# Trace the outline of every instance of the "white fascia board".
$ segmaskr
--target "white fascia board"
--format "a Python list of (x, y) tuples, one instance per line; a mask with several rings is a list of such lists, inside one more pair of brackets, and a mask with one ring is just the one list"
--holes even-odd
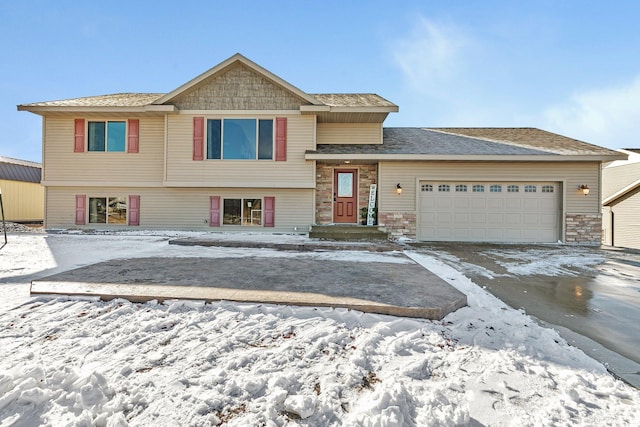
[(640, 186), (640, 179), (625, 187), (611, 196), (603, 200), (602, 203), (603, 206), (606, 206), (610, 204)]
[(269, 188), (292, 189), (312, 189), (316, 187), (316, 182), (311, 182), (294, 183), (290, 182), (265, 182), (245, 183), (234, 181), (209, 181), (205, 182), (199, 181), (175, 181), (169, 180), (162, 183), (162, 187), (183, 187), (206, 188)]
[(285, 115), (301, 115), (300, 110), (178, 110), (178, 113), (182, 115), (193, 115), (216, 116), (222, 116), (226, 117), (231, 116), (262, 116)]
[(530, 162), (598, 162), (609, 160), (612, 156), (563, 155), (460, 155), (408, 154), (360, 154), (356, 153), (348, 154), (327, 154), (307, 153), (304, 160), (369, 160), (392, 161), (469, 161)]
[(158, 188), (163, 186), (160, 182), (138, 182), (137, 180), (133, 186), (130, 181), (125, 182), (113, 181), (79, 181), (71, 180), (67, 181), (51, 180), (41, 181), (41, 185), (47, 187), (103, 187), (136, 188), (140, 187), (149, 188)]
[(130, 107), (116, 106), (30, 106), (24, 106), (18, 105), (18, 111), (26, 111), (38, 114), (39, 113), (67, 112), (78, 113), (109, 113), (113, 112), (132, 113), (141, 113), (145, 112), (145, 106), (134, 106)]
[(315, 105), (300, 105), (300, 111), (304, 113), (324, 112), (339, 113), (381, 113), (398, 112), (399, 110), (397, 106), (345, 106), (341, 107), (322, 105), (319, 106)]

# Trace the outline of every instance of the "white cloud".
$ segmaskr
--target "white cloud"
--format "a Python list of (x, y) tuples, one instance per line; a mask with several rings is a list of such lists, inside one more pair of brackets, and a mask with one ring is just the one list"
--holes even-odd
[(399, 65), (412, 88), (431, 95), (440, 96), (447, 92), (443, 85), (455, 84), (461, 67), (461, 63), (464, 57), (463, 53), (469, 45), (469, 41), (460, 30), (452, 26), (440, 25), (423, 18), (419, 17), (410, 34), (405, 38), (396, 41), (392, 47), (395, 61)]
[(640, 74), (626, 85), (588, 91), (574, 95), (568, 102), (547, 108), (542, 114), (542, 120), (548, 130), (563, 134), (595, 144), (612, 148), (628, 148), (640, 146)]

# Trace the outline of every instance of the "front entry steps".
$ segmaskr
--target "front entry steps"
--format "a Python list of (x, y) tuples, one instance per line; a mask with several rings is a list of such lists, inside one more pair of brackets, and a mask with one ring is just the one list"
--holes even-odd
[(389, 234), (384, 227), (356, 225), (355, 224), (341, 225), (332, 224), (330, 225), (313, 225), (309, 232), (309, 238), (325, 240), (356, 241), (389, 241)]

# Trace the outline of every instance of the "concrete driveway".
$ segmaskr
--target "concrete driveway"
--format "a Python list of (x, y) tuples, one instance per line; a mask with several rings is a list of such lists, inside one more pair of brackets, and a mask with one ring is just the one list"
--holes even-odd
[(427, 253), (460, 270), (473, 281), (514, 308), (521, 309), (557, 330), (568, 341), (603, 363), (615, 374), (636, 386), (640, 386), (640, 272), (640, 252), (598, 247), (579, 247), (563, 245), (515, 245), (434, 243), (430, 244), (415, 244), (416, 250)]

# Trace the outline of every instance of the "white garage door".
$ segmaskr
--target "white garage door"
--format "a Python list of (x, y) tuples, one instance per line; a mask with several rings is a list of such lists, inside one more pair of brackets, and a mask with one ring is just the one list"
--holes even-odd
[(560, 220), (560, 184), (556, 182), (486, 182), (422, 181), (420, 185), (418, 239), (428, 241), (472, 241), (495, 242), (555, 242), (559, 240)]

